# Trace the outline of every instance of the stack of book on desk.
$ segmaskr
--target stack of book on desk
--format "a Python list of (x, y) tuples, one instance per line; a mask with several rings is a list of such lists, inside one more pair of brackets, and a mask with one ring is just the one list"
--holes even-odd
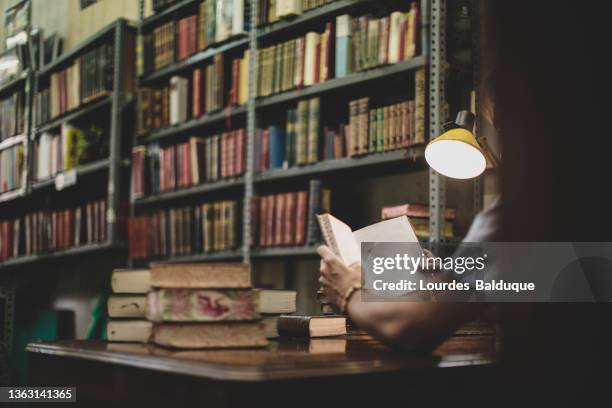
[[(239, 263), (213, 264), (152, 264), (150, 270), (136, 271), (117, 271), (113, 272), (112, 285), (115, 293), (139, 293), (138, 296), (114, 295), (109, 300), (109, 315), (114, 319), (109, 321), (107, 328), (108, 339), (112, 341), (122, 341), (151, 342), (162, 346), (178, 348), (261, 347), (267, 344), (266, 337), (277, 337), (276, 318), (280, 313), (295, 313), (296, 295), (295, 291), (284, 291), (251, 289), (249, 265)], [(132, 318), (129, 320), (115, 320), (119, 317)]]
[(111, 281), (111, 285), (114, 295), (110, 296), (107, 303), (108, 314), (111, 319), (107, 325), (107, 338), (111, 341), (120, 341), (147, 342), (151, 334), (152, 324), (145, 319), (146, 299), (146, 294), (150, 289), (150, 271), (145, 269), (143, 270), (115, 270), (112, 275)]

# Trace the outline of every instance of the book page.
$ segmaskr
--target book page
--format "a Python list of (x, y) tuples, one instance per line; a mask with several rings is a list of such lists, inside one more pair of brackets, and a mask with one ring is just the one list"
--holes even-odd
[(360, 244), (356, 241), (352, 231), (349, 226), (331, 215), (328, 215), (328, 220), (340, 252), (339, 256), (342, 258), (346, 265), (349, 265), (356, 262), (360, 262)]
[[(354, 236), (360, 249), (362, 242), (407, 242), (420, 243), (407, 217), (402, 216), (384, 221), (363, 228), (354, 232)], [(415, 253), (409, 256), (419, 257), (422, 251), (419, 245), (415, 245)]]

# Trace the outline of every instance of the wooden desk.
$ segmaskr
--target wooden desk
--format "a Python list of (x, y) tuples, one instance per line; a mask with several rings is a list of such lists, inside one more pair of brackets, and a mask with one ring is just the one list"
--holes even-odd
[(409, 401), (440, 402), (472, 401), (483, 396), (480, 390), (475, 392), (474, 381), (478, 381), (478, 388), (489, 378), (494, 365), (492, 337), (488, 336), (468, 336), (451, 338), (430, 355), (399, 354), (364, 335), (343, 338), (317, 339), (312, 341), (284, 340), (273, 343), (266, 349), (196, 351), (175, 351), (149, 345), (87, 341), (32, 342), (25, 348), (29, 352), (31, 383), (39, 385), (72, 385), (77, 387), (77, 398), (81, 402), (99, 401), (106, 404), (118, 401), (131, 401), (135, 403), (191, 403), (195, 401), (211, 406), (286, 406), (299, 405), (326, 406), (325, 402), (346, 403), (356, 402)]

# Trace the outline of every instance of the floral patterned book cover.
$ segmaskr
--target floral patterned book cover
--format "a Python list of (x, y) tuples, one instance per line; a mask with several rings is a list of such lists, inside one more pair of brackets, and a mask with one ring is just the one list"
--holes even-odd
[(258, 304), (258, 293), (250, 290), (209, 290), (187, 289), (161, 289), (150, 292), (147, 298), (146, 315), (147, 319), (156, 322), (166, 321), (171, 322), (186, 322), (241, 321), (259, 319)]

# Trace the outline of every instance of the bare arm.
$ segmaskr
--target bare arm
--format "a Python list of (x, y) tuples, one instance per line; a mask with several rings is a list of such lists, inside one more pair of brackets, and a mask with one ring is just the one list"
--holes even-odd
[(411, 350), (426, 351), (432, 350), (441, 342), (464, 323), (475, 318), (483, 309), (481, 304), (428, 302), (416, 301), (394, 302), (366, 302), (361, 300), (361, 290), (351, 297), (347, 307), (347, 311), (352, 320), (360, 327), (376, 338), (395, 347)]
[[(383, 302), (361, 301), (361, 291), (357, 291), (350, 297), (346, 310), (351, 319), (361, 328), (380, 340), (396, 347), (412, 350), (430, 350), (434, 348), (443, 340), (465, 322), (469, 321), (483, 311), (483, 306), (478, 304), (426, 302), (421, 301)], [(361, 277), (360, 264), (347, 266), (324, 245), (317, 250), (322, 258), (320, 283), (327, 298), (338, 306), (342, 304), (343, 298), (349, 288), (360, 283)]]

